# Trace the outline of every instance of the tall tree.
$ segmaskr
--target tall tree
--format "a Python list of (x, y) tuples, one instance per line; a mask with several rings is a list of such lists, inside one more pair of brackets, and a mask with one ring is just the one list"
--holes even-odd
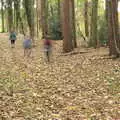
[(90, 33), (90, 45), (91, 47), (95, 47), (96, 49), (97, 45), (98, 38), (97, 33), (97, 25), (98, 11), (98, 0), (92, 0), (92, 7), (91, 20)]
[(39, 12), (40, 14), (40, 4), (39, 0), (36, 0), (36, 22), (37, 32), (37, 36), (39, 36), (39, 21), (40, 17)]
[(72, 18), (72, 23), (71, 21), (72, 27), (72, 34), (73, 38), (72, 36), (74, 48), (77, 48), (76, 33), (76, 25), (75, 20), (76, 22), (75, 15), (75, 0), (71, 0), (70, 2), (71, 4), (71, 8), (72, 12), (71, 10)]
[[(19, 29), (23, 31), (22, 32), (25, 36), (24, 23), (23, 25), (23, 20), (21, 16), (21, 12), (22, 10), (20, 8), (21, 4), (21, 0), (14, 0), (14, 10), (15, 14), (14, 12), (15, 16), (15, 20), (14, 24), (16, 25), (14, 25), (16, 29), (17, 32)], [(19, 26), (20, 26), (20, 27), (19, 28)]]
[(84, 3), (84, 20), (85, 32), (85, 36), (88, 37), (89, 37), (89, 27), (88, 23), (89, 19), (88, 14), (88, 6), (89, 8), (88, 3), (89, 5), (88, 0), (85, 0)]
[(48, 8), (47, 5), (47, 0), (42, 0), (39, 2), (41, 2), (40, 6), (41, 5), (40, 9), (41, 13), (40, 14), (41, 18), (40, 19), (42, 31), (42, 36), (45, 36), (48, 32), (48, 24), (47, 20), (48, 22), (47, 17)]
[(10, 32), (12, 28), (13, 30), (14, 25), (13, 27), (13, 12), (12, 5), (13, 1), (11, 0), (7, 0), (6, 3), (7, 1), (7, 6), (8, 20), (8, 29)]
[(4, 0), (1, 0), (1, 14), (2, 20), (1, 18), (2, 22), (2, 32), (6, 32), (5, 31), (4, 18)]
[(35, 26), (34, 21), (35, 23), (34, 18), (34, 0), (24, 0), (25, 9), (26, 11), (27, 19), (30, 31), (30, 34), (33, 41), (33, 45), (35, 45), (35, 39), (34, 41), (35, 33)]
[(62, 15), (63, 13), (62, 17), (63, 15), (63, 38), (64, 36), (63, 45), (63, 51), (65, 52), (69, 52), (73, 50), (72, 34), (72, 31), (70, 17), (70, 0), (64, 0), (62, 1), (63, 5), (63, 10)]
[(118, 0), (107, 0), (108, 4), (107, 2), (108, 6), (108, 10), (107, 8), (108, 12), (108, 28), (109, 42), (109, 49), (110, 55), (113, 55), (117, 57), (120, 56), (120, 42), (119, 31), (118, 16)]

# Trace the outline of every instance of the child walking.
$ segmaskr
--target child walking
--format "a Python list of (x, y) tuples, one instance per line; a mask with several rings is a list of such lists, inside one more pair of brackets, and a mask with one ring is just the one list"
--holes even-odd
[(50, 62), (50, 56), (52, 48), (52, 44), (50, 39), (47, 35), (44, 39), (44, 48), (46, 57), (48, 62)]
[(9, 39), (11, 42), (11, 48), (14, 48), (15, 47), (15, 43), (17, 38), (17, 36), (14, 30), (11, 30), (10, 34)]
[(32, 49), (32, 38), (31, 40), (30, 36), (25, 36), (25, 38), (23, 42), (24, 52), (24, 56), (30, 57), (29, 56), (31, 55)]

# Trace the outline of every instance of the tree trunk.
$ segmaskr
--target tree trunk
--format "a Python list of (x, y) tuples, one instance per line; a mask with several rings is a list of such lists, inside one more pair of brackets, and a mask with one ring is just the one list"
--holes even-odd
[(45, 0), (41, 0), (41, 8), (40, 6), (41, 10), (40, 8), (41, 14), (41, 19), (40, 19), (42, 31), (42, 36), (45, 37), (48, 32), (48, 28), (47, 15), (48, 10), (47, 9), (47, 1)]
[(72, 30), (70, 20), (70, 0), (64, 0), (62, 1), (63, 3), (63, 38), (64, 36), (63, 45), (63, 51), (65, 52), (69, 52), (73, 50), (72, 34)]
[(97, 32), (97, 24), (98, 10), (98, 0), (92, 0), (92, 10), (91, 21), (91, 25), (90, 30), (91, 28), (90, 33), (91, 31), (90, 38), (90, 46), (96, 48), (97, 46), (98, 39)]
[(8, 27), (9, 33), (13, 28), (13, 15), (12, 4), (12, 0), (7, 0), (7, 4), (8, 16)]
[(61, 35), (61, 38), (63, 38), (62, 31), (62, 20), (61, 7), (61, 0), (58, 0), (58, 14), (59, 26), (60, 26), (59, 31)]
[[(109, 14), (108, 16), (109, 5), (107, 0), (105, 2), (105, 13), (106, 25), (108, 29), (108, 23), (109, 21), (108, 20)], [(109, 40), (107, 40), (107, 44), (106, 42), (107, 46), (109, 46)], [(108, 30), (107, 31), (107, 37), (108, 35)], [(108, 36), (107, 38), (108, 39)]]
[(2, 32), (5, 32), (4, 19), (4, 12), (3, 5), (4, 7), (4, 2), (5, 1), (1, 0), (1, 11), (2, 23)]
[[(20, 2), (22, 1), (18, 0), (14, 0), (14, 10), (15, 14), (14, 12), (14, 18), (15, 22), (13, 23), (16, 25), (14, 25), (16, 29), (17, 33), (19, 29), (19, 21), (21, 26), (23, 29), (23, 24), (21, 19), (20, 10)], [(24, 33), (24, 32), (23, 31), (23, 33)]]
[(37, 14), (36, 18), (37, 28), (37, 37), (39, 37), (39, 11), (40, 13), (39, 6), (39, 0), (36, 0), (36, 16)]
[(84, 5), (84, 20), (85, 32), (85, 36), (88, 37), (89, 37), (89, 29), (88, 22), (89, 18), (88, 15), (88, 0), (85, 0)]
[(75, 6), (74, 2), (76, 1), (72, 0), (69, 2), (71, 2), (71, 6), (72, 14), (71, 12), (72, 16), (72, 23), (71, 21), (72, 27), (72, 32), (73, 38), (72, 36), (74, 48), (77, 48), (76, 33), (76, 27), (75, 20), (76, 22), (75, 17)]
[(110, 0), (112, 1), (108, 1), (108, 28), (109, 42), (109, 54), (112, 55), (116, 56), (116, 57), (120, 56), (120, 43), (119, 39), (120, 41), (119, 35), (119, 31), (118, 16), (118, 0)]
[(27, 18), (28, 23), (30, 31), (30, 34), (33, 41), (33, 45), (35, 45), (35, 39), (34, 41), (35, 34), (35, 30), (34, 17), (34, 0), (27, 0), (23, 1), (25, 2), (25, 7)]

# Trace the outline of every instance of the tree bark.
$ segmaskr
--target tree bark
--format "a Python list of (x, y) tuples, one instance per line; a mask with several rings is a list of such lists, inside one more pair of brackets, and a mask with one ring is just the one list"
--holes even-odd
[(72, 32), (70, 20), (70, 0), (64, 0), (62, 1), (63, 3), (63, 35), (64, 39), (63, 42), (63, 51), (65, 52), (69, 52), (73, 50), (72, 34)]
[(48, 10), (47, 9), (47, 1), (45, 0), (41, 0), (41, 5), (40, 9), (41, 7), (40, 12), (41, 10), (40, 16), (41, 16), (40, 20), (42, 31), (42, 36), (45, 37), (48, 32), (48, 28), (47, 15)]
[(98, 10), (98, 0), (92, 0), (92, 9), (91, 22), (90, 33), (91, 31), (90, 36), (90, 44), (88, 44), (92, 47), (96, 48), (97, 46), (98, 39), (97, 32), (97, 24)]
[(89, 25), (88, 20), (89, 20), (88, 13), (88, 0), (85, 0), (84, 5), (84, 20), (85, 32), (85, 36), (88, 37), (89, 37), (89, 26), (88, 23)]
[(13, 28), (13, 15), (12, 4), (12, 0), (7, 0), (7, 6), (8, 18), (8, 27), (9, 33)]
[(75, 17), (75, 2), (74, 4), (75, 0), (71, 0), (70, 3), (71, 1), (71, 6), (72, 14), (71, 12), (72, 16), (72, 23), (71, 21), (72, 27), (72, 32), (73, 38), (72, 36), (74, 48), (77, 48), (76, 33), (76, 25), (75, 20), (76, 22)]
[(2, 32), (5, 32), (5, 28), (4, 21), (4, 8), (3, 10), (4, 5), (4, 1), (2, 0), (1, 1), (1, 11), (2, 23)]
[(34, 0), (27, 0), (23, 1), (25, 2), (25, 7), (27, 18), (28, 23), (30, 31), (30, 33), (33, 43), (34, 46), (35, 44), (35, 39), (34, 41), (35, 33), (35, 25), (34, 21), (35, 23), (34, 18)]
[(107, 1), (108, 3), (108, 28), (109, 42), (109, 55), (113, 55), (117, 57), (120, 56), (120, 42), (119, 31), (118, 16), (118, 0), (110, 0), (112, 1)]

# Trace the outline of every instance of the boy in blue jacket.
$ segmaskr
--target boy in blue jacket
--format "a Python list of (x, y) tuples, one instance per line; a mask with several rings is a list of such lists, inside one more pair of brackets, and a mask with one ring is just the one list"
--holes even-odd
[(31, 55), (32, 49), (31, 51), (32, 47), (32, 38), (31, 40), (30, 36), (25, 36), (25, 38), (23, 42), (24, 52), (24, 56), (30, 57), (29, 56)]

